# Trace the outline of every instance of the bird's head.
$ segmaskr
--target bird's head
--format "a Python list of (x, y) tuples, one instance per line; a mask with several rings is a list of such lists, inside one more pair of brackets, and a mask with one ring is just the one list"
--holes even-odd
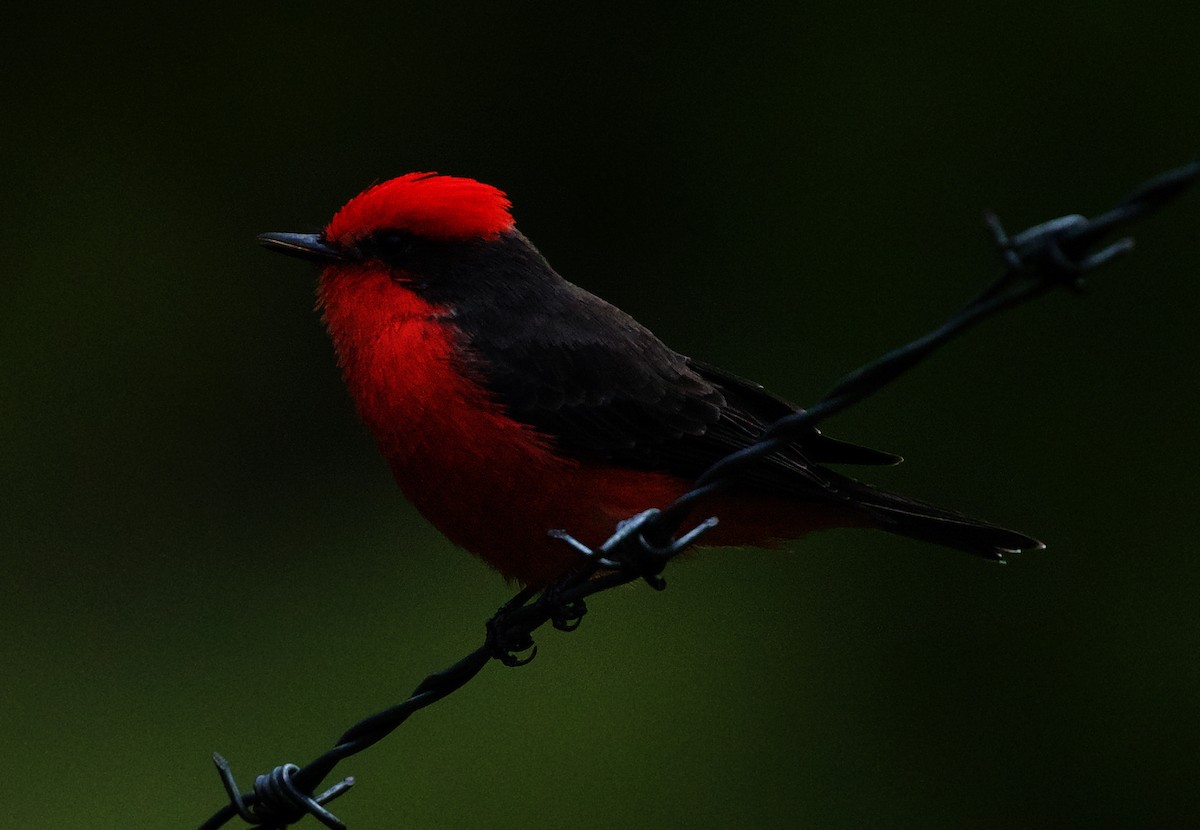
[(509, 201), (504, 193), (496, 188), (471, 179), (427, 173), (409, 173), (373, 186), (356, 196), (340, 209), (321, 233), (266, 233), (257, 237), (260, 243), (271, 250), (323, 263), (344, 265), (377, 261), (387, 265), (400, 266), (416, 246), (450, 248), (458, 244), (494, 241), (514, 227)]
[[(497, 188), (471, 179), (427, 173), (410, 173), (372, 186), (347, 202), (320, 233), (265, 233), (257, 239), (270, 250), (314, 261), (323, 266), (317, 289), (319, 305), (342, 360), (352, 351), (377, 348), (380, 334), (403, 322), (435, 320), (455, 332), (457, 346), (474, 339), (478, 331), (505, 332), (538, 308), (557, 307), (555, 297), (570, 289), (514, 225), (507, 196)], [(398, 353), (413, 344), (396, 342), (392, 348)]]

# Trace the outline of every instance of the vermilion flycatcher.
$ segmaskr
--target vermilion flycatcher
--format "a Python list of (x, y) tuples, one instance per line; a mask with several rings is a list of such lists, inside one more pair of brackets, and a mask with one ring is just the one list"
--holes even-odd
[[(544, 586), (577, 562), (579, 554), (547, 532), (560, 528), (596, 546), (612, 533), (617, 523), (650, 507), (664, 506), (692, 487), (693, 480), (714, 461), (755, 441), (767, 425), (797, 408), (753, 383), (673, 351), (626, 313), (561, 278), (514, 225), (504, 192), (467, 178), (411, 173), (372, 187), (346, 203), (321, 234), (268, 233), (258, 238), (268, 248), (323, 263), (317, 294), (347, 386), (405, 495), (442, 533), (504, 574), (534, 587)], [(856, 526), (876, 528), (988, 557), (1041, 546), (1030, 537), (860, 483), (822, 465), (896, 463), (899, 457), (828, 438), (815, 429), (754, 467), (704, 508), (722, 520), (705, 545), (770, 545), (821, 529)]]

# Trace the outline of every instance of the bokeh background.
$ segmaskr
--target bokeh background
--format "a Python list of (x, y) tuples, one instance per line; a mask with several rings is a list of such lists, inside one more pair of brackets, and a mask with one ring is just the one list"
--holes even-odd
[[(569, 6), (561, 4), (243, 6), (219, 13), (112, 6), (24, 13), (4, 25), (0, 342), (2, 774), (6, 822), (15, 827), (195, 827), (223, 802), (208, 754), (223, 751), (244, 783), (281, 761), (308, 762), (352, 722), (405, 696), (423, 676), (473, 648), (510, 586), (437, 535), (403, 501), (349, 404), (314, 309), (312, 269), (257, 249), (256, 232), (318, 229), (341, 203), (370, 182), (415, 169), (470, 175), (508, 190), (520, 225), (563, 274), (634, 313), (674, 346), (810, 402), (845, 371), (936, 323), (996, 271), (979, 212), (994, 207), (1014, 230), (1060, 214), (1103, 210), (1144, 177), (1193, 158), (1200, 146), (1196, 4), (1113, 1), (1088, 6), (835, 4)], [(1200, 193), (1139, 229), (1137, 254), (1097, 276), (1084, 299), (1061, 293), (986, 326), (826, 430), (909, 458), (873, 480), (1029, 531), (1051, 546), (1004, 567), (868, 531), (820, 534), (784, 552), (717, 550), (671, 570), (665, 594), (634, 587), (599, 598), (579, 633), (542, 633), (538, 660), (518, 672), (491, 665), (473, 684), (340, 769), (361, 782), (335, 809), (353, 827), (1149, 827), (1193, 824), (1200, 809), (1196, 392)]]

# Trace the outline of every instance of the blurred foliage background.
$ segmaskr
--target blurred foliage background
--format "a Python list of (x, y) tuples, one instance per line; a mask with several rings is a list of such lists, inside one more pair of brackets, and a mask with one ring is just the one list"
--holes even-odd
[[(352, 722), (405, 696), (420, 679), (474, 647), (487, 617), (513, 590), (476, 560), (450, 547), (403, 502), (344, 393), (313, 305), (312, 269), (257, 249), (256, 232), (316, 229), (365, 184), (414, 169), (470, 175), (508, 190), (520, 225), (563, 274), (632, 312), (678, 349), (754, 377), (797, 402), (813, 400), (843, 372), (937, 323), (997, 269), (978, 217), (991, 206), (1014, 231), (1062, 213), (1101, 211), (1146, 176), (1195, 157), (1200, 129), (1195, 4), (1113, 0), (1084, 7), (783, 3), (729, 7), (472, 3), (388, 8), (246, 4), (223, 13), (126, 7), (15, 12), (4, 29), (2, 400), (0, 650), (6, 822), (25, 827), (194, 827), (223, 802), (208, 753), (225, 752), (245, 786), (276, 763), (310, 761)], [(715, 551), (669, 571), (670, 591), (629, 588), (598, 599), (578, 634), (543, 633), (539, 659), (519, 672), (497, 666), (341, 770), (361, 782), (335, 809), (353, 828), (546, 826), (1081, 827), (1181, 826), (1195, 821), (1200, 725), (1195, 368), (1200, 199), (1194, 194), (1139, 230), (1135, 256), (1097, 275), (1083, 300), (1062, 293), (986, 326), (827, 430), (908, 457), (873, 480), (1034, 533), (1051, 547), (1002, 567), (868, 531), (818, 535), (785, 552)]]

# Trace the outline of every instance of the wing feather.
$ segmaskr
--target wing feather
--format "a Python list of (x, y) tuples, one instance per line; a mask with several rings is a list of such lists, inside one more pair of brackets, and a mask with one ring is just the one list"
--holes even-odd
[[(717, 460), (755, 442), (768, 425), (797, 408), (756, 384), (674, 352), (640, 324), (604, 301), (564, 281), (549, 303), (544, 296), (535, 325), (523, 337), (493, 319), (468, 334), (468, 346), (483, 379), (512, 417), (549, 435), (566, 454), (695, 478)], [(897, 462), (899, 457), (831, 439), (813, 429), (787, 448), (767, 458), (745, 476), (743, 485), (783, 495), (806, 497), (826, 495), (829, 482), (821, 463), (883, 464)]]

